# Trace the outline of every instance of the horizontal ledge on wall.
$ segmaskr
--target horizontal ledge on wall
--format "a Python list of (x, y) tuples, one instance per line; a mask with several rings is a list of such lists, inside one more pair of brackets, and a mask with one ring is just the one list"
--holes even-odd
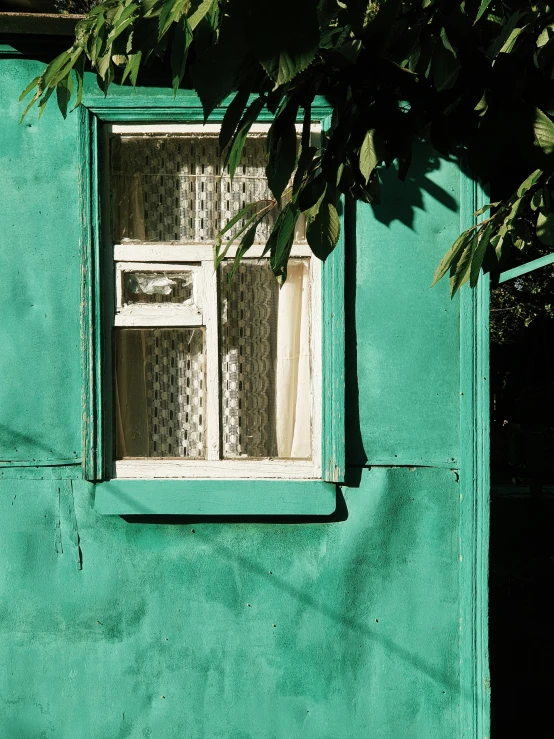
[[(83, 100), (84, 107), (104, 122), (121, 123), (180, 123), (195, 122), (204, 123), (204, 112), (199, 96), (191, 89), (179, 89), (175, 97), (169, 85), (156, 88), (153, 93), (152, 88), (133, 88), (129, 85), (117, 86), (114, 82), (110, 94), (105, 96), (101, 93), (85, 93)], [(311, 108), (312, 122), (324, 121), (333, 111), (322, 97)], [(232, 100), (228, 98), (210, 114), (208, 125), (222, 121), (227, 106)], [(258, 118), (258, 123), (270, 123), (275, 116), (266, 110), (262, 110)]]
[(82, 461), (80, 458), (57, 458), (53, 459), (19, 460), (0, 460), (0, 468), (11, 468), (15, 467), (20, 468), (57, 467), (62, 466), (80, 466)]
[(459, 469), (459, 461), (455, 458), (445, 461), (441, 461), (421, 459), (415, 460), (410, 458), (406, 459), (399, 456), (398, 458), (383, 458), (368, 460), (362, 465), (348, 465), (351, 466), (357, 466), (365, 468), (380, 467), (434, 468), (455, 470)]
[(0, 33), (67, 36), (73, 36), (75, 31), (75, 26), (86, 15), (74, 14), (42, 13), (35, 13), (5, 12), (0, 12)]
[(319, 480), (131, 480), (126, 479), (103, 482), (95, 484), (95, 510), (101, 514), (122, 515), (157, 515), (296, 516), (330, 516), (336, 511), (336, 484)]

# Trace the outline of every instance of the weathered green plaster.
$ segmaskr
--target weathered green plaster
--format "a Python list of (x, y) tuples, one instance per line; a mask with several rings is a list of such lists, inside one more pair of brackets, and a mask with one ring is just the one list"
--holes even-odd
[[(458, 466), (459, 433), (455, 420), (459, 407), (459, 379), (457, 369), (459, 346), (459, 299), (450, 302), (446, 280), (430, 289), (434, 271), (441, 257), (459, 233), (459, 200), (460, 176), (457, 164), (435, 157), (429, 166), (422, 147), (416, 154), (412, 176), (403, 184), (393, 170), (385, 172), (386, 201), (374, 207), (360, 203), (357, 208), (356, 303), (357, 353), (361, 437), (368, 464)], [(350, 462), (364, 463), (363, 451), (358, 448)]]
[(0, 460), (35, 461), (53, 460), (65, 462), (81, 457), (81, 422), (75, 410), (80, 398), (79, 338), (79, 227), (76, 178), (77, 152), (75, 142), (77, 118), (71, 115), (64, 124), (53, 106), (46, 110), (38, 125), (35, 116), (18, 125), (21, 109), (18, 99), (23, 78), (35, 76), (40, 65), (29, 61), (1, 59), (0, 167), (2, 174), (0, 181), (0, 273), (2, 281), (0, 304), (2, 343), (0, 356)]

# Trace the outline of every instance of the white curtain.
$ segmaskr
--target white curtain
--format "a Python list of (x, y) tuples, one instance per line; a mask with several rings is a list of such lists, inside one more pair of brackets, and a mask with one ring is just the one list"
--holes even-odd
[(306, 261), (289, 263), (287, 280), (280, 291), (277, 332), (276, 391), (276, 429), (278, 456), (285, 458), (311, 458), (311, 406), (309, 308), (309, 269)]
[(145, 241), (144, 198), (141, 174), (137, 172), (131, 175), (120, 175), (117, 191), (116, 201), (114, 205), (114, 212), (116, 228), (116, 240), (130, 239), (141, 241)]

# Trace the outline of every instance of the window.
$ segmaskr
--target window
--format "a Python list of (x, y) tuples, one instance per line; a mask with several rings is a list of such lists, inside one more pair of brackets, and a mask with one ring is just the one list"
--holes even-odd
[[(344, 275), (342, 241), (324, 265), (312, 256), (299, 222), (285, 287), (279, 289), (263, 253), (272, 222), (259, 227), (255, 243), (229, 282), (236, 246), (231, 247), (217, 272), (213, 269), (214, 236), (245, 203), (266, 198), (264, 122), (253, 128), (244, 153), (244, 160), (232, 183), (221, 169), (217, 148), (219, 124), (202, 125), (203, 113), (197, 97), (188, 93), (164, 104), (143, 90), (137, 103), (134, 96), (90, 98), (80, 114), (81, 151), (85, 152), (81, 177), (83, 278), (82, 289), (84, 475), (95, 484), (95, 508), (109, 514), (276, 515), (329, 515), (336, 506), (336, 486), (344, 474)], [(330, 113), (323, 103), (312, 107), (313, 120), (325, 121)]]
[[(232, 275), (236, 246), (231, 246), (218, 272), (214, 270), (213, 247), (216, 234), (248, 203), (259, 200), (260, 208), (272, 200), (265, 177), (266, 126), (257, 126), (247, 140), (240, 166), (232, 182), (222, 167), (216, 126), (115, 126), (107, 128), (107, 141), (110, 238), (108, 248), (113, 255), (115, 310), (112, 330), (114, 423), (114, 478), (246, 477), (320, 479), (321, 407), (320, 265), (307, 246), (302, 225), (298, 226), (285, 285), (280, 290), (263, 251), (272, 223), (261, 222), (252, 248)], [(246, 223), (245, 219), (233, 226), (232, 236)]]

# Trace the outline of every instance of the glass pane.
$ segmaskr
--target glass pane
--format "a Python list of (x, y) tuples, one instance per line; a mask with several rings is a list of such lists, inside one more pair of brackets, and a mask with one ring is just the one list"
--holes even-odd
[(124, 328), (115, 330), (115, 358), (116, 376), (115, 393), (116, 415), (116, 458), (143, 457), (203, 458), (205, 454), (205, 352), (204, 331), (200, 329), (170, 328), (130, 329)]
[[(150, 242), (193, 242), (208, 243), (213, 241), (219, 230), (247, 204), (259, 201), (259, 208), (265, 206), (272, 198), (265, 175), (266, 159), (266, 137), (253, 135), (247, 139), (239, 166), (232, 182), (223, 167), (217, 135), (184, 134), (168, 137), (144, 136), (114, 137), (111, 148), (111, 172), (116, 241), (135, 240)], [(276, 216), (274, 211), (257, 229), (256, 243), (266, 243)], [(229, 235), (237, 232), (246, 221), (239, 221)]]
[(227, 458), (246, 457), (298, 458), (307, 459), (311, 457), (311, 398), (309, 273), (308, 260), (292, 260), (289, 264), (289, 277), (280, 291), (267, 260), (258, 261), (244, 259), (230, 284), (228, 278), (231, 262), (222, 268), (221, 283), (221, 356), (223, 457)]
[(193, 303), (193, 273), (189, 271), (180, 273), (169, 271), (159, 271), (155, 272), (145, 271), (132, 272), (126, 270), (123, 274), (123, 304), (150, 303), (168, 303), (189, 304)]

